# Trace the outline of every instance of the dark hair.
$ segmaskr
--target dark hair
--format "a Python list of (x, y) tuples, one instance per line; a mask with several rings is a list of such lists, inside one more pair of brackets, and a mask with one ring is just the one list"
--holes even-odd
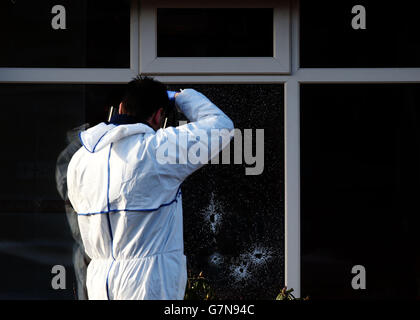
[(143, 77), (139, 75), (127, 84), (127, 88), (124, 97), (122, 101), (126, 112), (132, 115), (140, 122), (146, 122), (159, 108), (163, 108), (166, 113), (169, 105), (169, 100), (166, 86), (162, 83), (150, 77)]

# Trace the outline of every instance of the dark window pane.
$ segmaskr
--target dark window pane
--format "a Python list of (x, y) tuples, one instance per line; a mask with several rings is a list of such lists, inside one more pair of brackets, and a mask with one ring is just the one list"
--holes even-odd
[(265, 8), (247, 8), (236, 9), (232, 8), (224, 9), (219, 8), (197, 9), (167, 9), (157, 8), (157, 57), (273, 57), (273, 9)]
[[(0, 160), (0, 176), (2, 180), (0, 192), (0, 259), (3, 263), (0, 266), (0, 299), (75, 299), (73, 288), (77, 286), (73, 270), (73, 257), (80, 257), (80, 248), (73, 251), (75, 233), (71, 232), (69, 226), (77, 225), (76, 216), (68, 211), (61, 194), (65, 187), (62, 180), (56, 181), (56, 169), (63, 170), (62, 165), (70, 151), (74, 149), (69, 142), (77, 140), (77, 133), (73, 129), (86, 123), (95, 124), (106, 119), (108, 106), (117, 105), (121, 98), (123, 87), (119, 85), (52, 85), (0, 84), (0, 95), (4, 111), (1, 131), (4, 138), (2, 156)], [(51, 286), (51, 268), (55, 265), (62, 265), (66, 267), (67, 275), (67, 290), (53, 290)], [(76, 262), (82, 264), (83, 258)]]
[(58, 2), (48, 0), (42, 1), (21, 0), (17, 1), (1, 1), (0, 8), (0, 37), (1, 41), (0, 62), (0, 67), (30, 67), (117, 68), (130, 68), (130, 12), (129, 1), (69, 0), (63, 0), (58, 3), (66, 9), (66, 29), (53, 30), (51, 22), (55, 14), (51, 13), (52, 9)]
[[(399, 2), (366, 0), (357, 2), (348, 0), (339, 1), (329, 0), (317, 1), (301, 0), (301, 67), (420, 67), (420, 19), (418, 18), (420, 6), (417, 1), (404, 0)], [(354, 16), (351, 9), (356, 5), (364, 5), (366, 9), (366, 30), (354, 30), (351, 23)]]
[[(261, 175), (245, 175), (245, 167), (254, 167), (244, 164), (210, 164), (191, 175), (182, 185), (184, 219), (184, 239), (189, 271), (196, 277), (202, 270), (209, 281), (218, 299), (275, 299), (284, 281), (284, 225), (283, 120), (283, 85), (213, 85), (181, 84), (170, 88), (194, 88), (208, 97), (225, 112), (233, 121), (236, 129), (253, 129), (253, 148), (255, 152), (255, 129), (264, 129), (264, 170)], [(233, 157), (236, 139), (231, 144), (231, 160)]]
[(106, 120), (107, 110), (111, 104), (118, 105), (123, 85), (16, 85), (2, 84), (0, 88), (0, 95), (2, 99), (2, 106), (6, 111), (5, 116), (11, 117), (14, 121), (5, 121), (1, 129), (4, 135), (10, 134), (10, 138), (3, 142), (10, 156), (1, 158), (0, 174), (5, 183), (0, 186), (0, 200), (5, 202), (0, 206), (0, 212), (56, 212), (62, 203), (58, 196), (54, 180), (55, 162), (60, 151), (66, 147), (66, 137), (68, 131), (87, 122), (96, 123)]
[[(301, 114), (301, 156), (302, 286), (302, 294), (317, 298), (420, 298), (419, 264), (420, 259), (418, 231), (420, 223), (418, 196), (420, 192), (420, 85), (304, 85), (302, 89)], [(353, 290), (351, 284), (354, 275), (350, 272), (355, 265), (363, 265), (366, 270), (366, 290)]]

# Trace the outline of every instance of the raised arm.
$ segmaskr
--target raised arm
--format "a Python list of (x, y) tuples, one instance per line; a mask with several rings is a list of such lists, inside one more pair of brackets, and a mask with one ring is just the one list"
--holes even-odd
[(176, 106), (180, 109), (190, 122), (186, 124), (176, 127), (172, 127), (158, 130), (155, 138), (156, 158), (161, 167), (162, 174), (173, 176), (177, 180), (183, 180), (190, 174), (208, 162), (211, 158), (215, 156), (229, 143), (233, 133), (233, 123), (229, 117), (201, 93), (193, 89), (184, 89), (176, 96), (175, 101)]

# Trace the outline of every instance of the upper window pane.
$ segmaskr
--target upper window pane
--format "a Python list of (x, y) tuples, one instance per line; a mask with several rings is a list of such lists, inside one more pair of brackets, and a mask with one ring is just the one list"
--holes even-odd
[(217, 8), (195, 9), (173, 8), (157, 8), (157, 57), (273, 57), (273, 8)]
[[(1, 1), (0, 8), (0, 35), (2, 46), (0, 53), (0, 67), (40, 67), (99, 68), (130, 68), (130, 8), (129, 1), (65, 0), (59, 2), (50, 0), (38, 1), (21, 0), (17, 1)], [(53, 7), (58, 4), (62, 5), (63, 10), (52, 12)], [(57, 27), (57, 23), (66, 29), (54, 29), (53, 24)]]
[[(418, 34), (420, 30), (420, 19), (418, 19), (419, 5), (417, 1), (400, 1), (396, 4), (385, 1), (371, 1), (367, 0), (358, 2), (347, 0), (337, 1), (329, 0), (317, 1), (301, 0), (301, 67), (420, 67), (420, 38)], [(362, 4), (366, 10), (366, 29), (352, 29), (352, 19), (358, 15), (352, 13), (353, 6)]]

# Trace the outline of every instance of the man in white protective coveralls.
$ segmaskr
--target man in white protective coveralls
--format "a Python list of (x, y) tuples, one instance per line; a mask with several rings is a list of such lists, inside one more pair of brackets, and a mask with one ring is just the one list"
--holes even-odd
[[(193, 89), (185, 89), (177, 93), (166, 90), (166, 85), (147, 77), (138, 77), (127, 84), (126, 94), (119, 107), (119, 113), (111, 118), (110, 123), (101, 123), (80, 133), (80, 139), (83, 145), (72, 157), (67, 172), (68, 195), (72, 205), (77, 213), (80, 232), (87, 255), (92, 259), (88, 267), (86, 284), (89, 299), (183, 299), (187, 280), (186, 259), (184, 253), (181, 185), (185, 178), (218, 154), (229, 142), (233, 132), (233, 122), (205, 96)], [(161, 128), (166, 113), (172, 102), (191, 122), (177, 127)], [(199, 161), (190, 158), (198, 149), (200, 154)], [(221, 133), (216, 137), (212, 134), (216, 131)]]

